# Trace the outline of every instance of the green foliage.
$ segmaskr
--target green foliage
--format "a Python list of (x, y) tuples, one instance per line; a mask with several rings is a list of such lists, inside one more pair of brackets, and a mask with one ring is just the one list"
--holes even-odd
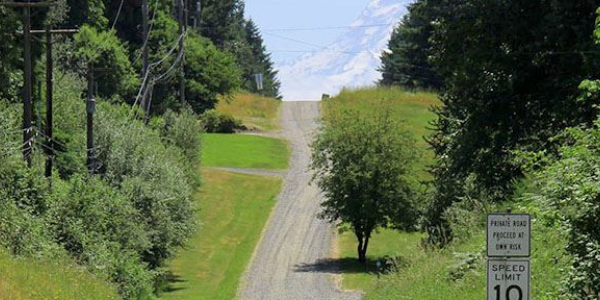
[(158, 267), (180, 247), (184, 246), (195, 227), (191, 197), (195, 180), (190, 178), (191, 174), (186, 171), (189, 163), (180, 149), (162, 144), (159, 133), (146, 127), (140, 122), (132, 122), (126, 118), (129, 111), (126, 107), (116, 107), (105, 103), (98, 106), (96, 134), (97, 158), (100, 172), (111, 185), (119, 188), (139, 211), (144, 230), (149, 233), (150, 247), (142, 253), (144, 261), (154, 269)]
[(43, 221), (37, 218), (47, 210), (47, 202), (45, 198), (48, 193), (46, 182), (33, 171), (27, 169), (26, 165), (22, 158), (20, 141), (22, 137), (20, 129), (19, 105), (12, 105), (0, 100), (0, 229), (0, 246), (8, 249), (15, 255), (41, 256), (46, 254), (55, 255), (58, 248), (48, 236), (48, 232)]
[(85, 136), (85, 129), (82, 125), (85, 121), (85, 117), (83, 113), (85, 110), (85, 103), (81, 98), (86, 84), (76, 73), (67, 73), (55, 72), (55, 84), (61, 88), (55, 89), (54, 98), (54, 135), (53, 146), (55, 150), (55, 165), (61, 178), (68, 178), (75, 173), (86, 171), (85, 160), (86, 153), (84, 148), (86, 143)]
[(205, 132), (210, 133), (234, 133), (238, 129), (242, 129), (243, 126), (240, 121), (231, 116), (232, 115), (222, 114), (213, 109), (205, 111), (200, 117), (200, 120), (204, 128)]
[(410, 230), (415, 228), (418, 213), (416, 209), (414, 167), (413, 162), (417, 157), (415, 142), (402, 123), (391, 118), (388, 110), (384, 109), (370, 113), (349, 110), (344, 110), (328, 116), (327, 121), (312, 146), (312, 160), (311, 167), (315, 172), (316, 181), (324, 193), (326, 199), (322, 204), (323, 211), (320, 216), (339, 226), (350, 225), (359, 240), (358, 254), (360, 262), (365, 262), (369, 239), (373, 231), (379, 227), (393, 227)]
[(382, 64), (379, 70), (382, 74), (381, 84), (386, 85), (399, 85), (411, 89), (419, 88), (428, 89), (440, 89), (442, 86), (442, 80), (436, 73), (428, 60), (433, 51), (430, 40), (433, 30), (432, 18), (433, 13), (432, 9), (426, 0), (420, 0), (413, 3), (408, 6), (408, 12), (403, 18), (401, 22), (394, 30), (388, 45), (389, 52), (383, 52), (381, 59)]
[(65, 20), (65, 24), (70, 28), (80, 27), (81, 25), (86, 24), (100, 30), (106, 29), (108, 26), (108, 20), (105, 16), (105, 0), (91, 0), (87, 1), (71, 0), (66, 0), (69, 8), (68, 18)]
[[(433, 47), (431, 62), (445, 82), (443, 101), (444, 106), (437, 109), (438, 119), (435, 124), (436, 132), (429, 140), (439, 161), (433, 171), (437, 192), (427, 214), (427, 227), (449, 234), (447, 223), (443, 218), (444, 210), (466, 194), (462, 184), (467, 177), (474, 176), (474, 182), (496, 201), (504, 200), (512, 193), (514, 182), (523, 176), (523, 170), (511, 154), (516, 150), (552, 150), (555, 146), (550, 138), (565, 127), (591, 122), (595, 117), (594, 100), (587, 102), (578, 101), (578, 87), (583, 79), (597, 77), (600, 57), (584, 53), (597, 50), (591, 35), (594, 29), (594, 14), (598, 5), (596, 1), (590, 0), (573, 2), (568, 0), (523, 2), (517, 1), (460, 1), (437, 0), (425, 2), (433, 12), (434, 31), (430, 40)], [(432, 231), (432, 242), (439, 238)]]
[(144, 227), (140, 213), (125, 196), (99, 179), (90, 178), (88, 179), (78, 176), (67, 182), (55, 184), (55, 191), (51, 197), (49, 210), (45, 217), (55, 240), (79, 263), (87, 266), (94, 273), (118, 284), (120, 293), (124, 299), (144, 299), (149, 297), (153, 291), (152, 281), (154, 276), (140, 261), (140, 253), (150, 248), (149, 233)]
[(185, 71), (186, 85), (186, 99), (195, 112), (199, 113), (205, 110), (214, 108), (217, 102), (217, 95), (225, 95), (231, 93), (240, 86), (240, 76), (239, 71), (236, 67), (234, 59), (229, 55), (220, 51), (207, 40), (190, 33), (190, 37), (185, 39), (186, 63)]
[[(243, 32), (245, 37), (245, 41), (236, 53), (237, 61), (242, 71), (243, 87), (246, 90), (259, 95), (276, 98), (281, 98), (279, 91), (281, 85), (277, 78), (277, 71), (273, 69), (273, 64), (265, 46), (259, 30), (257, 26), (252, 20), (244, 21), (244, 28)], [(254, 75), (259, 73), (263, 75), (263, 89), (258, 91)]]
[[(83, 105), (81, 98), (83, 84), (76, 74), (58, 74), (57, 83), (63, 88), (57, 89), (55, 113), (55, 146), (58, 151), (55, 163), (61, 177), (52, 176), (53, 190), (48, 190), (48, 182), (37, 167), (28, 169), (21, 157), (20, 106), (0, 102), (0, 196), (4, 201), (0, 205), (0, 245), (17, 255), (51, 257), (66, 252), (80, 264), (100, 278), (117, 283), (120, 294), (126, 299), (148, 299), (152, 297), (155, 281), (165, 260), (185, 244), (195, 227), (191, 197), (198, 181), (191, 169), (195, 164), (188, 161), (199, 155), (190, 151), (199, 151), (198, 133), (200, 128), (193, 113), (188, 110), (179, 115), (171, 112), (165, 116), (163, 126), (152, 130), (140, 122), (129, 120), (130, 108), (117, 106), (102, 101), (98, 104), (95, 122), (95, 155), (99, 176), (88, 177), (85, 162), (85, 139)], [(35, 154), (39, 143), (33, 143)], [(190, 148), (187, 153), (178, 147)]]
[(163, 115), (164, 122), (160, 128), (160, 135), (165, 144), (174, 146), (182, 151), (188, 163), (196, 166), (200, 161), (201, 146), (199, 133), (203, 132), (203, 129), (199, 122), (197, 115), (189, 108), (185, 108), (179, 113), (169, 110)]
[(529, 196), (541, 210), (542, 215), (547, 223), (560, 225), (563, 234), (569, 239), (566, 249), (572, 257), (572, 264), (563, 280), (563, 284), (569, 295), (568, 299), (597, 299), (600, 295), (600, 235), (598, 229), (598, 221), (600, 217), (600, 160), (600, 121), (596, 121), (595, 127), (589, 129), (573, 128), (566, 131), (563, 138), (570, 142), (560, 148), (558, 158), (549, 160), (549, 164), (543, 169), (537, 172), (528, 189), (532, 192)]
[(71, 71), (79, 71), (80, 75), (88, 74), (90, 68), (94, 69), (95, 80), (98, 85), (98, 95), (103, 97), (110, 98), (113, 96), (118, 96), (123, 97), (127, 95), (132, 94), (135, 87), (139, 84), (139, 80), (129, 60), (125, 46), (117, 37), (115, 31), (99, 31), (92, 27), (84, 25), (74, 37), (73, 61), (65, 64), (75, 67)]
[[(231, 44), (239, 41), (236, 37), (239, 33), (240, 28), (243, 17), (244, 5), (242, 0), (201, 0), (202, 12), (200, 25), (201, 27), (201, 35), (207, 37), (220, 49), (232, 48)], [(195, 0), (188, 3), (191, 11), (195, 11)]]
[(16, 100), (19, 91), (17, 87), (22, 79), (22, 72), (20, 68), (22, 64), (22, 53), (21, 40), (16, 32), (21, 27), (18, 21), (18, 14), (12, 9), (2, 6), (0, 9), (0, 39), (3, 43), (0, 43), (0, 68), (0, 99)]
[[(237, 65), (241, 72), (242, 82), (242, 88), (253, 93), (269, 97), (280, 98), (279, 89), (281, 84), (276, 77), (278, 72), (273, 68), (273, 64), (263, 42), (259, 29), (253, 21), (244, 19), (244, 1), (240, 0), (202, 0), (202, 7), (201, 34), (209, 39), (220, 49), (232, 54), (236, 59)], [(259, 73), (263, 74), (263, 90), (257, 90), (254, 75)]]

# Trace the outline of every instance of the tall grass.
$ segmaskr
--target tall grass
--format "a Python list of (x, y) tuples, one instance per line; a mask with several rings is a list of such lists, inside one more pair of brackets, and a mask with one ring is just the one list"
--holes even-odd
[(111, 300), (121, 299), (115, 286), (95, 277), (84, 269), (65, 259), (51, 260), (47, 259), (15, 258), (0, 249), (0, 300), (45, 300), (49, 299), (72, 300)]
[(241, 93), (230, 99), (221, 99), (216, 107), (217, 111), (223, 114), (233, 116), (237, 119), (241, 120), (244, 125), (251, 130), (267, 131), (279, 129), (279, 110), (282, 101), (274, 98), (264, 97), (248, 93)]

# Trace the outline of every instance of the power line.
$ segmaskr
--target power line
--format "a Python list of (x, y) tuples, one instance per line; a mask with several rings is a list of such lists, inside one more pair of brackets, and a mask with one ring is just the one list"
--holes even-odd
[[(376, 24), (358, 25), (336, 26), (312, 27), (301, 27), (279, 28), (274, 28), (262, 29), (261, 32), (270, 32), (293, 31), (314, 31), (331, 30), (350, 29), (363, 28), (382, 27), (386, 27), (395, 25), (398, 23), (385, 23), (381, 24)], [(217, 29), (220, 27), (212, 26), (202, 26), (201, 29)]]
[[(148, 71), (144, 76), (141, 87), (138, 91), (135, 101), (130, 112), (130, 117), (133, 112), (140, 99), (148, 95), (148, 89), (146, 88), (149, 78), (151, 82), (150, 76), (152, 69), (161, 64), (169, 58), (174, 52), (178, 48), (180, 40), (182, 40), (186, 34), (184, 31), (178, 38), (174, 44), (174, 46), (169, 50), (165, 56), (158, 61), (153, 63), (149, 64)], [(134, 119), (137, 119), (137, 113), (136, 113)]]
[[(296, 39), (284, 36), (274, 34), (270, 33), (265, 33), (265, 34), (293, 42), (304, 45), (313, 47), (317, 47), (318, 48), (308, 52), (316, 52), (325, 50), (326, 51), (348, 54), (374, 53), (373, 52), (375, 51), (370, 51), (368, 50), (356, 52), (357, 51), (348, 51), (342, 50), (332, 49), (332, 46), (324, 46), (311, 43)], [(268, 51), (271, 52), (296, 52), (293, 50), (280, 50), (278, 51)]]
[(123, 7), (124, 1), (125, 0), (121, 0), (118, 10), (112, 25), (111, 28), (112, 31), (114, 29), (119, 18)]

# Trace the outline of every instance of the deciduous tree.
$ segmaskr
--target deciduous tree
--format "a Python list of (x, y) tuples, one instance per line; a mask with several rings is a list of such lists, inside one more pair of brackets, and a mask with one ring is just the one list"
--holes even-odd
[(364, 264), (371, 234), (379, 227), (394, 227), (413, 230), (418, 215), (416, 206), (412, 163), (417, 155), (415, 142), (401, 123), (391, 118), (389, 112), (380, 109), (373, 114), (356, 111), (341, 111), (330, 116), (312, 146), (312, 168), (315, 172), (315, 180), (324, 193), (325, 200), (322, 204), (323, 211), (319, 216), (343, 228), (349, 226), (356, 235), (358, 242), (358, 260)]

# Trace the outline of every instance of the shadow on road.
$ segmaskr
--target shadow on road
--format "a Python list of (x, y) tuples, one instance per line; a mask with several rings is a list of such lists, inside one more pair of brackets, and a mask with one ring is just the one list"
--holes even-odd
[(367, 273), (378, 273), (377, 261), (380, 261), (384, 258), (373, 259), (375, 258), (369, 258), (365, 264), (360, 264), (356, 258), (348, 257), (343, 258), (333, 259), (322, 259), (312, 263), (306, 263), (295, 265), (294, 271), (297, 272), (340, 274)]

